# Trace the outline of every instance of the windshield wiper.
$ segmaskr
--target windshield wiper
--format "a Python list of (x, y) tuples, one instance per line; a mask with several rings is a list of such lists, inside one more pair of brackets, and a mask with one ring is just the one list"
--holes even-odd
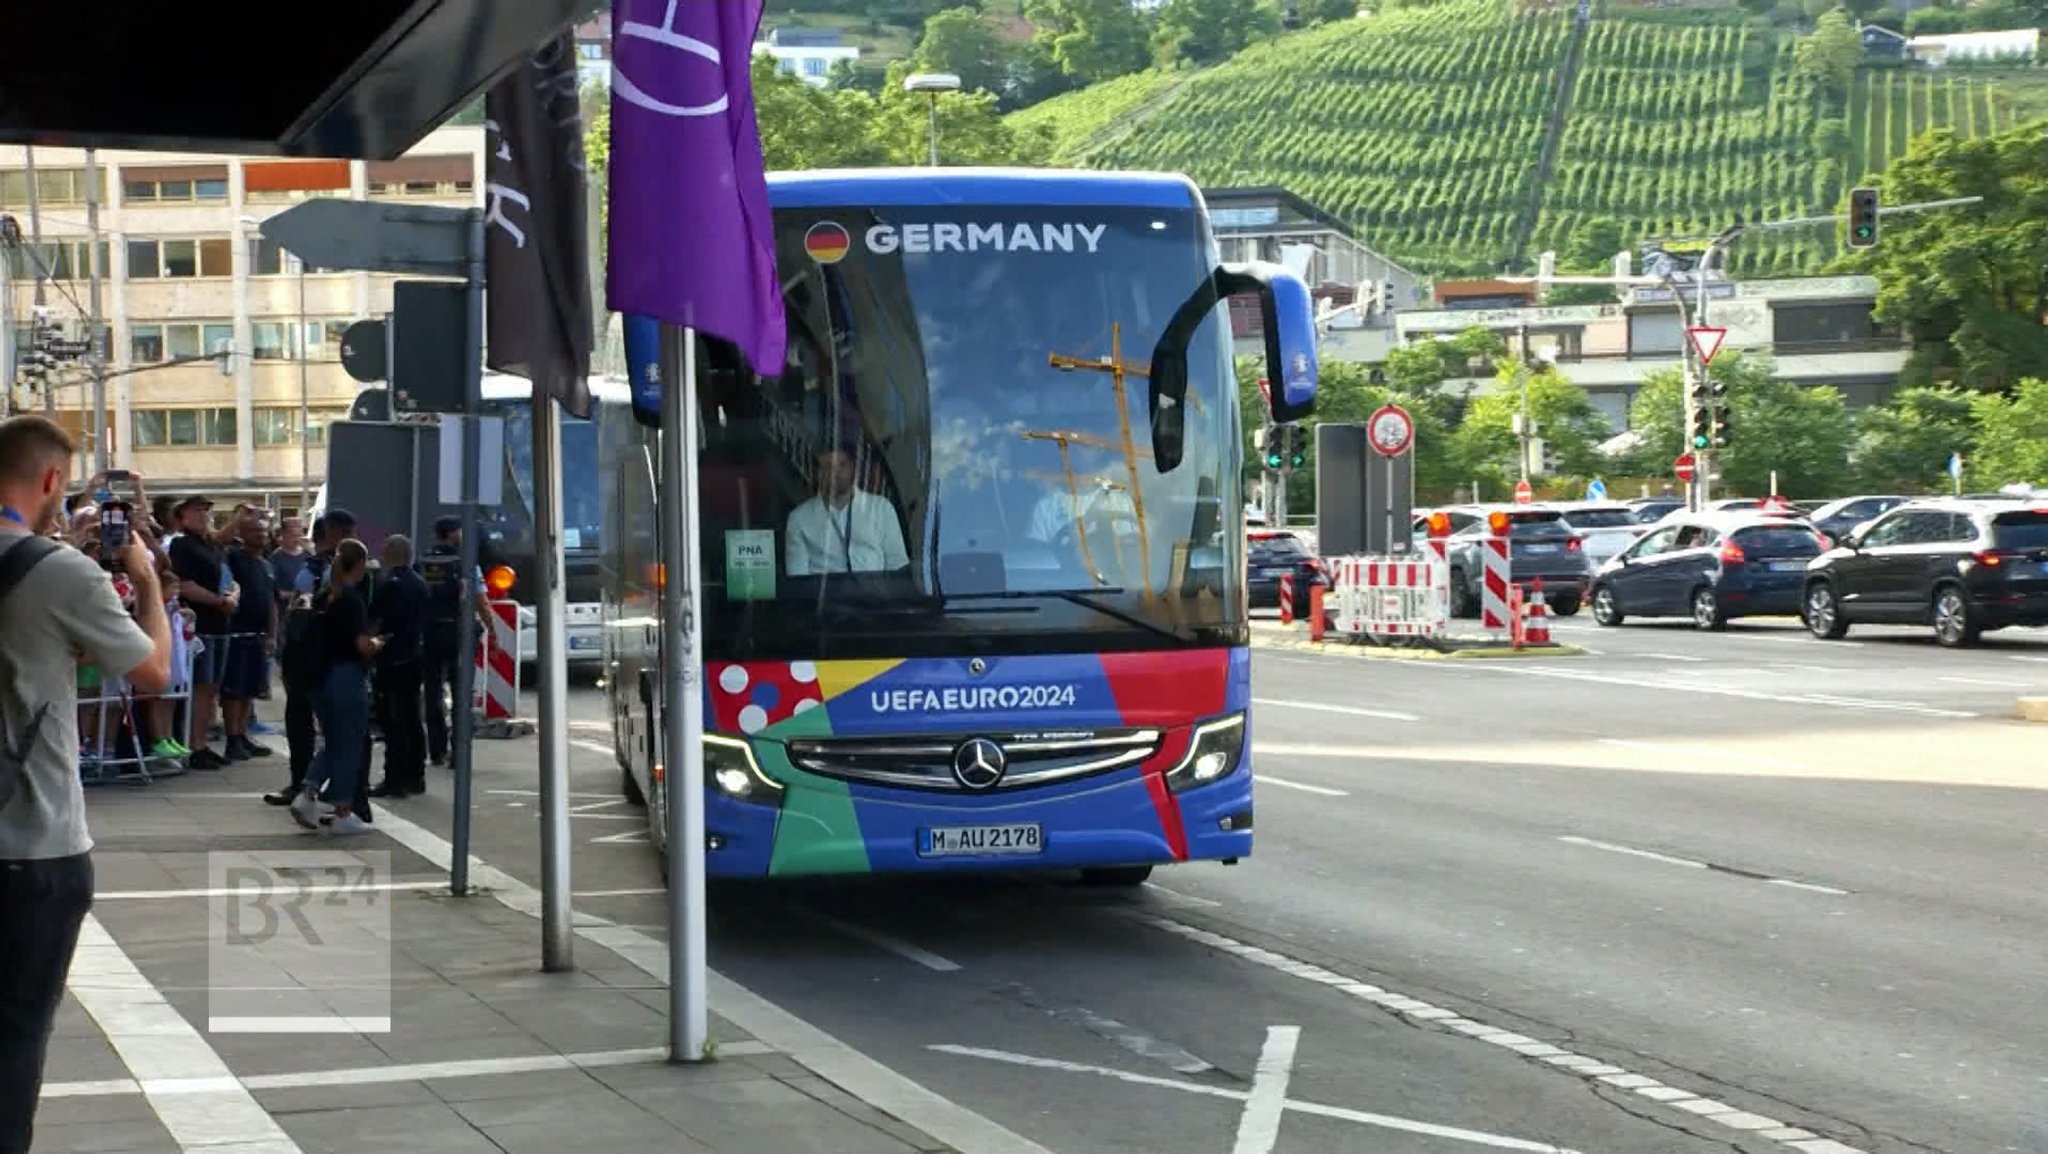
[(1091, 609), (1124, 623), (1172, 640), (1186, 640), (1178, 632), (1137, 615), (1097, 600), (1097, 595), (1113, 595), (1127, 592), (1121, 587), (1104, 586), (1079, 589), (1061, 589), (1045, 590), (1027, 589), (951, 594), (942, 598), (945, 603), (970, 600), (1020, 600), (1043, 597), (1059, 599)]

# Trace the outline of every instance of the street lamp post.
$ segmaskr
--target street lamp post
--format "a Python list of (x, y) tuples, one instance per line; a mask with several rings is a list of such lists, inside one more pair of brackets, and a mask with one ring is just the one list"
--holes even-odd
[(937, 168), (940, 164), (938, 145), (938, 123), (936, 111), (937, 96), (942, 93), (959, 92), (963, 86), (960, 77), (949, 73), (920, 73), (910, 75), (904, 82), (904, 90), (908, 93), (924, 92), (928, 99), (929, 127), (929, 165)]

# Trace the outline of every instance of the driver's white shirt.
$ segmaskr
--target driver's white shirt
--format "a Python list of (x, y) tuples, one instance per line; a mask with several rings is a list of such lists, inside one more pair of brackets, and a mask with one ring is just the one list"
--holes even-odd
[(801, 576), (828, 573), (888, 571), (904, 568), (909, 564), (900, 522), (891, 503), (877, 495), (856, 489), (847, 507), (835, 510), (821, 497), (811, 497), (792, 512), (785, 527), (785, 567), (789, 576)]
[(1076, 508), (1084, 516), (1102, 509), (1124, 516), (1134, 516), (1134, 508), (1124, 491), (1084, 487), (1077, 496), (1063, 490), (1052, 490), (1045, 493), (1035, 505), (1027, 534), (1029, 538), (1048, 544), (1055, 543), (1062, 532), (1077, 528)]

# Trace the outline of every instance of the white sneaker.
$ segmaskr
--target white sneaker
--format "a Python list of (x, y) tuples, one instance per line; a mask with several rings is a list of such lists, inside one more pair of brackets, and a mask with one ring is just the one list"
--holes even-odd
[(316, 795), (317, 791), (309, 787), (302, 790), (289, 806), (289, 811), (294, 820), (304, 828), (317, 831), (322, 827), (319, 818), (320, 803)]
[(325, 829), (328, 834), (335, 836), (347, 836), (365, 834), (374, 832), (374, 827), (351, 812), (350, 814), (334, 816), (325, 823)]

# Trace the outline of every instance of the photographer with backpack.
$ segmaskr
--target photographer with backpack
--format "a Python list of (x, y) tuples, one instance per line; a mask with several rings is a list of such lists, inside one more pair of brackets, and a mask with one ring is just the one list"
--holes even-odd
[(84, 918), (92, 905), (93, 877), (79, 765), (77, 671), (81, 659), (145, 692), (162, 692), (171, 681), (171, 638), (151, 543), (137, 525), (108, 560), (136, 589), (134, 617), (122, 606), (107, 567), (49, 537), (65, 504), (65, 481), (77, 446), (61, 427), (38, 415), (0, 420), (0, 944), (0, 1154), (24, 1154), (30, 1147), (48, 1041)]

